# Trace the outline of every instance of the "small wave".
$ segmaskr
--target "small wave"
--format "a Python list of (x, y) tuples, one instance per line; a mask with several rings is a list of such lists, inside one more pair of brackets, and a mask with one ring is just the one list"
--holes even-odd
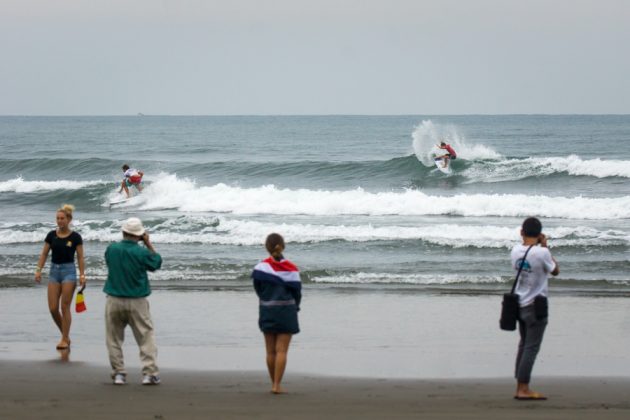
[[(519, 239), (519, 229), (492, 225), (477, 226), (458, 224), (435, 224), (420, 226), (375, 226), (368, 224), (347, 226), (343, 225), (310, 224), (296, 223), (275, 223), (213, 217), (188, 215), (164, 220), (146, 219), (145, 224), (151, 232), (152, 238), (156, 243), (172, 244), (197, 243), (219, 245), (260, 246), (268, 233), (273, 231), (282, 233), (288, 243), (318, 243), (330, 241), (365, 242), (388, 241), (421, 241), (431, 245), (454, 248), (474, 247), (479, 248), (511, 248)], [(545, 229), (553, 247), (629, 246), (630, 238), (626, 232), (615, 230), (599, 230), (588, 227), (557, 227)], [(86, 241), (109, 242), (120, 239), (121, 221), (75, 221), (75, 227)], [(0, 244), (41, 242), (52, 226), (26, 226), (21, 224), (3, 226), (0, 230)]]
[(541, 158), (533, 157), (522, 159), (507, 159), (499, 161), (477, 162), (462, 172), (462, 175), (475, 182), (501, 182), (518, 180), (533, 177), (543, 177), (563, 173), (573, 176), (588, 176), (600, 178), (617, 177), (630, 178), (630, 161), (593, 159), (585, 160), (575, 155), (564, 157), (555, 157)]
[(391, 183), (397, 185), (406, 181), (411, 177), (423, 177), (429, 175), (433, 167), (428, 168), (418, 163), (415, 155), (408, 155), (385, 160), (343, 161), (325, 161), (267, 162), (219, 162), (211, 164), (194, 164), (183, 167), (177, 173), (186, 173), (191, 178), (249, 181), (255, 180), (258, 184), (262, 178), (269, 183), (282, 182), (289, 180), (307, 181), (309, 185), (322, 185), (338, 184), (359, 186), (369, 184), (376, 180), (380, 183)]
[(254, 188), (245, 188), (229, 186), (222, 183), (211, 186), (197, 186), (195, 180), (181, 179), (171, 174), (159, 174), (153, 183), (145, 188), (138, 209), (145, 210), (174, 209), (186, 212), (210, 212), (240, 214), (315, 215), (325, 216), (340, 215), (433, 215), (523, 217), (534, 214), (540, 217), (575, 219), (617, 219), (630, 218), (630, 196), (614, 198), (552, 197), (541, 195), (509, 194), (460, 194), (451, 196), (429, 195), (419, 191), (409, 189), (397, 192), (369, 192), (359, 188), (343, 191), (299, 189), (283, 189), (270, 185)]
[(22, 176), (26, 175), (30, 177), (45, 176), (55, 177), (59, 174), (71, 174), (75, 177), (89, 177), (95, 174), (109, 173), (114, 170), (118, 171), (121, 165), (119, 160), (113, 160), (97, 158), (87, 158), (73, 157), (71, 158), (36, 158), (14, 159), (0, 159), (0, 173), (11, 175), (17, 174)]
[(27, 181), (20, 177), (14, 179), (0, 182), (0, 192), (31, 193), (60, 190), (78, 190), (96, 185), (111, 184), (111, 182), (107, 182), (102, 180), (88, 181), (59, 180), (53, 181)]
[(447, 285), (470, 284), (499, 284), (505, 282), (505, 278), (498, 276), (468, 276), (456, 274), (416, 274), (402, 273), (398, 274), (386, 273), (372, 273), (361, 272), (357, 273), (343, 274), (325, 276), (314, 276), (309, 279), (315, 283), (340, 284), (397, 284), (420, 285)]
[(571, 155), (565, 158), (553, 158), (541, 159), (541, 164), (551, 166), (556, 172), (566, 172), (570, 175), (577, 176), (591, 176), (599, 178), (616, 177), (630, 178), (630, 161), (616, 160), (603, 160), (599, 158), (587, 160), (583, 160), (575, 155)]
[[(574, 219), (590, 219), (597, 220), (630, 218), (630, 196), (607, 198), (567, 197), (553, 197), (542, 195), (510, 194), (483, 194), (431, 195), (412, 189), (383, 192), (370, 192), (360, 188), (349, 190), (320, 190), (279, 188), (272, 185), (250, 188), (226, 185), (222, 183), (210, 186), (198, 186), (195, 181), (170, 174), (161, 173), (155, 177), (153, 182), (145, 187), (143, 194), (120, 206), (144, 210), (173, 209), (186, 212), (207, 212), (241, 214), (311, 215), (324, 216), (347, 215), (392, 215), (415, 216), (431, 215), (521, 217), (534, 214), (540, 217)], [(103, 181), (25, 181), (19, 178), (11, 181), (0, 183), (0, 191), (26, 191), (31, 192), (61, 189), (81, 189), (96, 185), (112, 185)], [(102, 205), (108, 205), (109, 201), (105, 196)]]
[[(251, 266), (238, 271), (232, 270), (219, 270), (215, 268), (207, 270), (200, 270), (188, 267), (173, 269), (167, 268), (159, 270), (151, 274), (151, 282), (165, 283), (170, 284), (176, 287), (181, 286), (183, 280), (189, 283), (198, 282), (207, 282), (212, 284), (218, 282), (235, 282), (248, 277), (251, 271)], [(2, 277), (31, 277), (33, 272), (32, 265), (26, 267), (22, 267), (0, 268), (0, 287), (2, 287)], [(91, 265), (87, 273), (90, 281), (105, 281), (108, 273), (106, 265), (98, 266)], [(48, 265), (44, 271), (46, 277), (48, 272)]]
[[(505, 284), (512, 282), (513, 276), (485, 275), (436, 274), (392, 273), (380, 273), (368, 272), (346, 273), (342, 272), (324, 275), (317, 273), (311, 276), (305, 275), (310, 282), (333, 285), (355, 285), (362, 286), (377, 285), (424, 286), (452, 291), (465, 292), (491, 291), (504, 292)], [(549, 280), (555, 293), (564, 292), (574, 293), (581, 290), (592, 296), (618, 295), (619, 290), (626, 290), (630, 285), (630, 281), (621, 279), (615, 280), (595, 278), (591, 279), (566, 278), (558, 279), (554, 278)]]

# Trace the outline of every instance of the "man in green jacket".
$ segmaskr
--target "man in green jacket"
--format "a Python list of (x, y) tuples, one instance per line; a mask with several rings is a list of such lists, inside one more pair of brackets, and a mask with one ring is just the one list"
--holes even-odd
[[(122, 225), (123, 240), (109, 245), (105, 252), (105, 258), (108, 269), (108, 275), (103, 291), (107, 294), (105, 311), (106, 331), (106, 342), (110, 361), (113, 371), (112, 376), (114, 384), (123, 385), (127, 382), (122, 349), (125, 326), (130, 325), (140, 350), (143, 378), (142, 385), (156, 385), (160, 383), (159, 372), (156, 362), (157, 350), (154, 338), (153, 324), (149, 308), (149, 303), (146, 298), (151, 292), (147, 271), (155, 271), (161, 267), (162, 259), (152, 245), (140, 219), (136, 218), (129, 218)], [(140, 246), (141, 240), (146, 247)]]

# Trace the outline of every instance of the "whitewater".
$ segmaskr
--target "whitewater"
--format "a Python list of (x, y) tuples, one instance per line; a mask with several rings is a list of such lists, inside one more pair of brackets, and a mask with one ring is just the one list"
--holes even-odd
[[(562, 261), (562, 275), (556, 287), (570, 294), (585, 289), (607, 294), (630, 288), (630, 184), (630, 116), (315, 116), (311, 117), (0, 117), (0, 285), (29, 287), (32, 268), (48, 231), (54, 228), (54, 210), (67, 201), (77, 206), (74, 228), (84, 236), (89, 273), (98, 283), (106, 276), (102, 254), (107, 244), (120, 238), (121, 221), (130, 216), (142, 217), (165, 260), (165, 267), (155, 278), (159, 288), (248, 288), (250, 268), (265, 254), (262, 244), (267, 233), (280, 232), (288, 242), (287, 253), (300, 267), (307, 283), (324, 288), (346, 287), (409, 288), (417, 292), (441, 290), (497, 293), (512, 277), (507, 258), (510, 247), (519, 241), (519, 226), (525, 216), (541, 217), (554, 254)], [(123, 204), (112, 207), (108, 203), (117, 196), (124, 162), (146, 172), (144, 193)], [(439, 141), (450, 143), (459, 154), (449, 177), (436, 170), (433, 161)], [(67, 138), (65, 144), (51, 143), (51, 138)], [(134, 151), (121, 158), (120, 150)]]

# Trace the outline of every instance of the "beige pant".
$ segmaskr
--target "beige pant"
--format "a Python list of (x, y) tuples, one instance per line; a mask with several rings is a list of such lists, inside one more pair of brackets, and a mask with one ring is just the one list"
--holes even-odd
[(156, 364), (157, 348), (155, 344), (153, 325), (150, 313), (148, 300), (144, 298), (122, 298), (107, 295), (105, 310), (106, 336), (106, 343), (111, 366), (113, 370), (112, 376), (118, 373), (126, 374), (123, 357), (122, 346), (124, 339), (124, 331), (127, 325), (130, 326), (140, 350), (140, 356), (143, 367), (142, 373), (146, 375), (158, 375), (159, 371)]

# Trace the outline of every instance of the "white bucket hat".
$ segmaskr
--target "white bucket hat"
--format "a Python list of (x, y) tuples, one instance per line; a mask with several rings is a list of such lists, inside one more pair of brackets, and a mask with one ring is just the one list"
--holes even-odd
[(128, 219), (123, 223), (122, 227), (122, 231), (129, 234), (136, 236), (142, 236), (145, 232), (145, 230), (140, 219), (135, 217), (133, 217)]

